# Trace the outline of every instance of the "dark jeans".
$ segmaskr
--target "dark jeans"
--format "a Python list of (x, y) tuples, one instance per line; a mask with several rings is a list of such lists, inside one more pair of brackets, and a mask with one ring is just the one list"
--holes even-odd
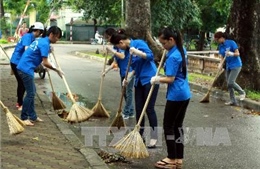
[[(157, 116), (154, 108), (158, 92), (159, 88), (159, 84), (155, 85), (154, 89), (147, 107), (146, 111), (151, 129), (151, 131), (150, 135), (152, 139), (157, 139), (158, 135), (157, 130)], [(148, 95), (151, 87), (151, 84), (149, 83), (143, 86), (142, 86), (140, 82), (139, 82), (137, 86), (135, 88), (135, 99), (136, 113), (136, 117), (137, 123), (141, 114), (146, 101)], [(141, 126), (140, 133), (142, 137), (143, 135), (145, 122), (145, 118), (143, 118), (140, 125)]]
[(34, 77), (31, 76), (18, 70), (18, 73), (21, 78), (23, 81), (24, 86), (26, 91), (26, 95), (24, 99), (23, 107), (21, 117), (22, 120), (27, 120), (27, 119), (35, 121), (37, 118), (37, 117), (34, 106), (34, 99), (36, 91), (36, 88), (34, 82)]
[(23, 105), (23, 101), (25, 90), (25, 86), (24, 88), (23, 82), (20, 76), (18, 75), (17, 68), (16, 69), (17, 65), (12, 63), (11, 62), (11, 67), (16, 79), (18, 84), (17, 89), (17, 104), (18, 102), (19, 106), (22, 106)]
[(167, 157), (171, 159), (183, 159), (184, 150), (184, 146), (183, 142), (184, 142), (183, 122), (187, 108), (189, 103), (189, 98), (188, 100), (182, 101), (168, 101), (167, 100), (164, 114), (163, 125), (165, 137), (167, 148), (168, 155)]

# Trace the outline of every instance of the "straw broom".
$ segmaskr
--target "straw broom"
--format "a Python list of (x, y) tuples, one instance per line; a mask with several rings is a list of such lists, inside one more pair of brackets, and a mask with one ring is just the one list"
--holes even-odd
[[(117, 148), (123, 156), (131, 158), (145, 158), (149, 156), (149, 154), (143, 141), (142, 137), (139, 132), (141, 122), (145, 114), (146, 110), (147, 107), (150, 100), (150, 98), (154, 89), (155, 84), (152, 84), (147, 98), (138, 122), (133, 131), (128, 134), (123, 138), (113, 145), (113, 148), (114, 146), (116, 150)], [(164, 49), (163, 55), (162, 57), (156, 73), (156, 77), (158, 75), (163, 62), (165, 57), (165, 53), (166, 51)]]
[(24, 127), (22, 126), (25, 126), (24, 122), (18, 118), (18, 117), (11, 113), (7, 107), (3, 104), (1, 100), (0, 99), (0, 104), (3, 109), (3, 110), (6, 114), (7, 122), (9, 129), (11, 135), (15, 135), (23, 132), (24, 131)]
[(49, 79), (52, 90), (52, 105), (55, 111), (56, 110), (61, 110), (66, 108), (65, 104), (64, 104), (60, 98), (58, 97), (57, 96), (54, 90), (54, 89), (50, 75), (49, 71), (47, 69), (47, 72)]
[(219, 70), (218, 70), (216, 75), (215, 76), (215, 77), (212, 82), (212, 83), (209, 88), (207, 92), (204, 97), (200, 100), (200, 103), (209, 103), (210, 99), (210, 93), (215, 83), (220, 75), (224, 72), (223, 65), (225, 61), (226, 57), (226, 55), (221, 63), (220, 62), (221, 66)]
[[(125, 127), (125, 123), (122, 116), (122, 105), (124, 96), (126, 89), (126, 85), (124, 85), (122, 89), (120, 100), (119, 106), (116, 116), (111, 125), (111, 127), (117, 127), (119, 130), (121, 127)], [(127, 79), (127, 78), (129, 71), (132, 59), (132, 55), (130, 55), (128, 63), (126, 72), (125, 77), (126, 81)]]
[[(101, 80), (100, 84), (99, 93), (98, 100), (94, 107), (92, 109), (93, 113), (94, 111), (93, 116), (100, 117), (110, 117), (109, 113), (107, 111), (103, 105), (101, 101), (102, 97), (102, 92), (103, 86), (104, 76), (101, 76)], [(103, 67), (103, 72), (105, 71), (107, 59), (108, 54), (106, 50), (105, 57), (105, 59)]]
[[(72, 123), (75, 122), (81, 122), (85, 121), (89, 119), (93, 113), (93, 111), (82, 106), (77, 104), (74, 98), (68, 85), (64, 75), (62, 75), (62, 78), (67, 89), (68, 93), (68, 94), (70, 98), (73, 103), (73, 104), (66, 119), (67, 121)], [(53, 52), (52, 53), (52, 54), (57, 65), (59, 70), (61, 70), (60, 66), (59, 65)]]

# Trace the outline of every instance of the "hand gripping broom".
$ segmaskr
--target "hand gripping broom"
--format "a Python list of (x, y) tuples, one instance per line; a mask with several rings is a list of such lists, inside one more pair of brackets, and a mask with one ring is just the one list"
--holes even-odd
[(207, 92), (203, 98), (201, 99), (200, 103), (209, 103), (210, 93), (215, 83), (220, 75), (224, 72), (223, 65), (225, 61), (226, 57), (226, 55), (220, 64), (221, 65), (218, 71), (217, 70), (217, 74), (216, 74), (214, 79), (213, 79), (212, 83), (209, 88)]
[[(99, 94), (97, 103), (95, 105), (92, 109), (93, 113), (94, 111), (93, 116), (100, 117), (110, 117), (109, 113), (107, 111), (103, 105), (101, 101), (102, 97), (102, 93), (103, 85), (104, 77), (102, 74), (101, 79), (99, 91)], [(103, 72), (105, 71), (107, 59), (108, 54), (106, 50), (104, 65), (103, 66)]]
[[(139, 132), (141, 122), (145, 114), (146, 110), (147, 107), (151, 97), (154, 87), (155, 84), (152, 84), (147, 98), (141, 114), (137, 124), (134, 129), (134, 130), (130, 132), (130, 133), (113, 145), (113, 148), (114, 146), (116, 150), (117, 148), (123, 156), (131, 158), (145, 158), (149, 156), (148, 152), (144, 143), (142, 137)], [(162, 57), (156, 73), (156, 77), (158, 75), (163, 62), (165, 57), (165, 53), (166, 51), (164, 49), (163, 55)]]
[(24, 122), (21, 120), (15, 115), (11, 113), (7, 107), (3, 104), (1, 100), (0, 99), (0, 104), (3, 109), (3, 110), (6, 114), (7, 121), (10, 133), (12, 135), (18, 134), (23, 132), (24, 131), (24, 127), (22, 126), (25, 126)]
[(52, 105), (54, 110), (62, 110), (66, 108), (66, 107), (65, 105), (59, 97), (57, 97), (56, 93), (55, 93), (51, 78), (49, 71), (47, 69), (47, 72), (49, 79), (52, 90)]
[[(122, 105), (124, 96), (126, 89), (126, 85), (124, 85), (122, 89), (120, 100), (119, 106), (116, 116), (111, 125), (111, 127), (117, 127), (119, 130), (121, 127), (125, 127), (125, 125), (122, 115)], [(127, 80), (127, 78), (129, 71), (132, 59), (132, 55), (130, 55), (128, 63), (126, 72), (125, 76), (125, 80)]]
[[(66, 119), (69, 122), (81, 122), (85, 121), (89, 119), (93, 113), (94, 112), (82, 106), (77, 104), (74, 98), (68, 85), (64, 75), (62, 75), (62, 78), (67, 89), (68, 93), (69, 96), (73, 103), (73, 104)], [(53, 57), (57, 65), (59, 70), (61, 70), (60, 65), (59, 65), (53, 52), (52, 53)]]

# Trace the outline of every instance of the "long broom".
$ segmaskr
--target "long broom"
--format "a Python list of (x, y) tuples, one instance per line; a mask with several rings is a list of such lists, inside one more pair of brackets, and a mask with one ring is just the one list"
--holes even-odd
[(209, 103), (210, 98), (210, 94), (213, 87), (219, 76), (224, 72), (223, 65), (225, 61), (226, 57), (226, 55), (221, 63), (221, 66), (217, 72), (214, 79), (213, 80), (207, 92), (204, 97), (200, 100), (200, 103)]
[[(100, 117), (110, 117), (109, 113), (107, 111), (103, 105), (101, 101), (102, 97), (102, 92), (103, 86), (104, 76), (101, 76), (101, 80), (100, 84), (99, 93), (98, 100), (94, 107), (92, 109), (93, 113), (94, 111), (93, 116)], [(106, 51), (105, 55), (105, 59), (103, 67), (103, 72), (105, 71), (107, 59), (108, 54)]]
[(25, 126), (24, 122), (21, 120), (15, 115), (11, 113), (7, 107), (3, 104), (1, 100), (0, 99), (0, 104), (3, 109), (3, 110), (6, 114), (7, 122), (9, 129), (9, 131), (11, 135), (15, 135), (23, 132), (24, 131), (24, 127), (22, 126)]
[[(66, 119), (67, 121), (72, 123), (75, 122), (82, 122), (87, 120), (93, 115), (93, 111), (89, 109), (77, 104), (74, 98), (68, 85), (64, 75), (62, 75), (62, 78), (67, 89), (68, 93), (68, 94), (70, 98), (73, 103), (73, 104)], [(52, 53), (52, 54), (57, 65), (59, 70), (61, 70), (61, 69), (53, 52)]]
[[(145, 158), (149, 156), (149, 154), (143, 141), (143, 139), (139, 132), (141, 122), (145, 114), (146, 110), (147, 107), (150, 100), (150, 98), (154, 89), (155, 84), (152, 84), (147, 98), (141, 114), (137, 124), (134, 129), (134, 130), (129, 133), (116, 143), (112, 146), (116, 149), (118, 149), (123, 156), (131, 158)], [(163, 55), (162, 57), (156, 73), (156, 77), (158, 75), (163, 62), (165, 57), (165, 53), (166, 51), (164, 49)]]
[(51, 78), (50, 74), (48, 70), (46, 70), (49, 78), (50, 83), (52, 90), (52, 105), (54, 110), (62, 110), (66, 108), (66, 107), (65, 105), (59, 97), (57, 97), (56, 93), (55, 93)]
[[(122, 116), (122, 105), (124, 96), (126, 89), (126, 85), (124, 85), (122, 89), (120, 100), (119, 106), (118, 109), (116, 116), (113, 121), (111, 125), (111, 127), (117, 127), (119, 130), (121, 127), (125, 127), (125, 123)], [(130, 55), (128, 63), (126, 72), (125, 77), (126, 81), (127, 79), (127, 78), (129, 71), (132, 59), (132, 55)]]
[[(10, 62), (10, 58), (3, 47), (2, 46), (1, 44), (0, 46), (5, 55), (8, 59)], [(14, 73), (12, 69), (11, 68), (10, 75), (14, 75)]]

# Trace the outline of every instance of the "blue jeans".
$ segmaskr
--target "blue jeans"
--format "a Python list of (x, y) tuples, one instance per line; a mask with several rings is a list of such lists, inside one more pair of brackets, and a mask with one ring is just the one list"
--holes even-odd
[(34, 77), (31, 76), (19, 70), (17, 70), (19, 75), (20, 76), (22, 80), (26, 91), (26, 95), (23, 102), (23, 106), (21, 116), (22, 121), (23, 120), (28, 120), (26, 119), (33, 120), (33, 121), (37, 119), (37, 117), (34, 106), (34, 99), (36, 91), (36, 88), (34, 82)]
[(226, 75), (228, 90), (230, 95), (230, 99), (232, 103), (237, 104), (237, 99), (236, 101), (234, 90), (236, 90), (240, 95), (245, 93), (245, 92), (236, 82), (237, 77), (241, 70), (241, 67), (237, 67), (239, 68), (235, 68), (231, 70), (226, 70)]
[[(151, 129), (150, 134), (151, 139), (157, 139), (158, 135), (157, 130), (157, 116), (154, 108), (159, 88), (159, 86), (157, 83), (154, 87), (154, 89), (147, 107), (146, 111)], [(135, 88), (135, 96), (136, 114), (136, 118), (137, 122), (138, 122), (147, 98), (151, 87), (151, 84), (149, 83), (142, 86), (140, 82), (139, 82)], [(143, 118), (140, 125), (141, 126), (140, 133), (142, 137), (143, 135), (145, 122), (145, 118), (143, 116)]]
[[(134, 75), (130, 81), (129, 81), (127, 86), (126, 89), (124, 96), (125, 100), (125, 104), (124, 108), (123, 113), (125, 116), (133, 116), (134, 114), (133, 96), (133, 92), (135, 77)], [(122, 83), (122, 82), (124, 78), (125, 77), (121, 77), (121, 85)]]

